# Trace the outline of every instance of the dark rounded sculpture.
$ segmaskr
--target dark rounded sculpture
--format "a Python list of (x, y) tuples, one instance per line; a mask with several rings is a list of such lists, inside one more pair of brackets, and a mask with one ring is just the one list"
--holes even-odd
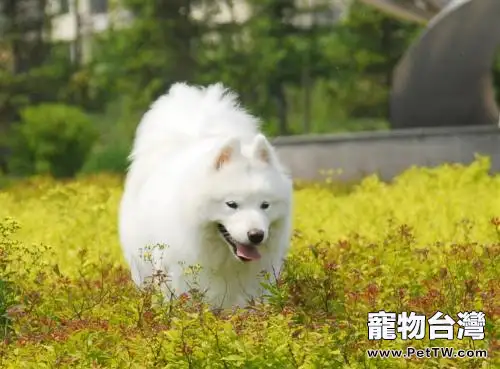
[(453, 126), (490, 125), (499, 123), (499, 111), (495, 98), (493, 83), (492, 69), (497, 49), (500, 44), (500, 0), (455, 0), (430, 21), (422, 37), (413, 44), (395, 69), (390, 103), (391, 123), (392, 128), (401, 128)]

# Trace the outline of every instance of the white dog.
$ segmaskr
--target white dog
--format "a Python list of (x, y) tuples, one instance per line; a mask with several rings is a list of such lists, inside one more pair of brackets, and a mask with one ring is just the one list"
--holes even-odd
[[(167, 94), (160, 97), (143, 117), (137, 129), (119, 215), (119, 228), (121, 244), (135, 283), (140, 287), (159, 270), (168, 276), (168, 283), (163, 294), (177, 296), (194, 288), (203, 293), (207, 302), (214, 307), (244, 306), (250, 298), (258, 298), (264, 291), (261, 285), (263, 271), (272, 278), (278, 275), (289, 246), (291, 233), (292, 181), (284, 171), (271, 145), (259, 130), (258, 120), (239, 106), (236, 95), (219, 83), (203, 88), (176, 82)], [(147, 246), (152, 247), (149, 260), (143, 255)], [(198, 266), (196, 273), (186, 273), (190, 266)]]

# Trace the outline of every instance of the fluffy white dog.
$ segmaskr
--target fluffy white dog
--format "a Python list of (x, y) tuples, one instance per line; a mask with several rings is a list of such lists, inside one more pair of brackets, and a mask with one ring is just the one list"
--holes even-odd
[[(240, 107), (237, 96), (220, 84), (198, 87), (176, 82), (168, 92), (153, 103), (150, 109), (143, 117), (137, 129), (119, 215), (119, 229), (121, 244), (135, 283), (140, 287), (159, 270), (168, 275), (168, 283), (163, 292), (170, 297), (187, 292), (194, 288), (204, 293), (206, 301), (214, 307), (244, 306), (249, 298), (257, 298), (264, 292), (261, 284), (263, 271), (272, 277), (278, 274), (289, 246), (291, 233), (292, 181), (283, 169), (270, 143), (260, 132), (258, 120)], [(149, 261), (144, 255), (145, 248), (156, 245), (165, 246), (151, 248)], [(199, 266), (197, 273), (185, 273), (189, 266)]]

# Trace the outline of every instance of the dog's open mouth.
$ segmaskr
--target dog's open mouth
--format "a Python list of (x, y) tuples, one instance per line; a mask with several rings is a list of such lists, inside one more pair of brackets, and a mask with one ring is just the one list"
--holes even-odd
[(238, 257), (241, 261), (246, 262), (257, 260), (261, 258), (261, 256), (259, 252), (255, 246), (243, 244), (236, 241), (230, 234), (224, 225), (218, 223), (217, 227), (224, 240), (230, 245), (232, 250), (236, 257)]

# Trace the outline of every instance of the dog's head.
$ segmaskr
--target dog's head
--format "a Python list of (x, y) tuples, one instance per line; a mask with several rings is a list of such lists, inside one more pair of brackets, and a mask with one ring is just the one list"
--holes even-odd
[(244, 146), (237, 140), (233, 139), (228, 141), (223, 147), (218, 149), (212, 163), (210, 179), (207, 183), (208, 187), (209, 201), (206, 214), (212, 228), (222, 242), (227, 247), (237, 260), (247, 262), (260, 259), (262, 250), (272, 248), (272, 238), (273, 232), (277, 232), (290, 216), (290, 209), (292, 189), (291, 180), (283, 172), (271, 146), (265, 137), (259, 133), (250, 144)]

